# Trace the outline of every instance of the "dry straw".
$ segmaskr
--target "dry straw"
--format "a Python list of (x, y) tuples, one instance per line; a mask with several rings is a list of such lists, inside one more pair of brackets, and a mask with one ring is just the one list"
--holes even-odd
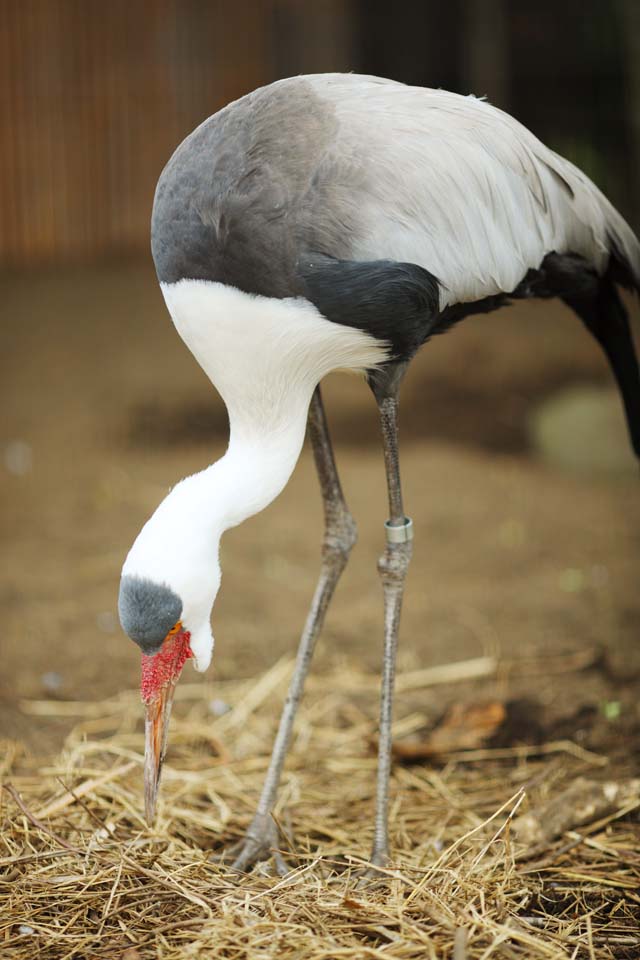
[[(241, 878), (211, 861), (211, 853), (239, 838), (255, 807), (290, 666), (287, 660), (256, 681), (214, 686), (183, 683), (179, 688), (156, 825), (149, 829), (142, 820), (142, 709), (134, 692), (103, 703), (38, 702), (24, 705), (34, 714), (77, 718), (60, 759), (32, 770), (6, 745), (0, 860), (0, 955), (3, 959), (126, 960), (205, 958), (296, 960), (447, 958), (458, 960), (640, 957), (640, 831), (637, 798), (594, 822), (565, 832), (531, 854), (516, 845), (512, 817), (557, 798), (579, 776), (612, 779), (612, 769), (602, 770), (604, 759), (561, 743), (537, 751), (512, 749), (474, 751), (434, 763), (394, 767), (391, 831), (395, 864), (380, 873), (380, 884), (362, 888), (357, 877), (370, 847), (375, 762), (370, 745), (375, 729), (375, 692), (364, 675), (325, 677), (313, 684), (300, 716), (276, 817), (291, 872), (285, 879), (256, 872)], [(425, 719), (412, 714), (398, 725), (399, 732), (409, 732)], [(416, 689), (418, 678), (404, 675), (405, 689)], [(214, 696), (232, 707), (223, 716)], [(361, 691), (355, 708), (349, 688)]]

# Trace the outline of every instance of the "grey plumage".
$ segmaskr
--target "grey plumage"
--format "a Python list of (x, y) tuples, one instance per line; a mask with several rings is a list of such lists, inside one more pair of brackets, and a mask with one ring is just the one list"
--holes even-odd
[(357, 75), (325, 74), (282, 80), (234, 102), (201, 124), (174, 153), (158, 183), (152, 223), (152, 248), (160, 280), (171, 282), (183, 278), (216, 280), (249, 292), (275, 297), (309, 296), (300, 260), (317, 255), (369, 265), (385, 261), (417, 265), (440, 281), (440, 308), (512, 291), (550, 252), (579, 254), (602, 275), (615, 248), (637, 286), (640, 281), (640, 245), (623, 219), (582, 172), (549, 149), (513, 118), (479, 99)]
[(297, 252), (301, 246), (312, 249), (330, 245), (332, 255), (348, 255), (348, 237), (335, 231), (323, 239), (316, 234), (328, 231), (318, 206), (323, 200), (323, 189), (314, 183), (319, 158), (325, 154), (338, 130), (331, 106), (324, 103), (303, 78), (287, 84), (278, 84), (256, 91), (230, 105), (201, 124), (174, 153), (158, 182), (152, 220), (152, 250), (160, 281), (171, 282), (184, 278), (218, 280), (247, 292), (282, 298), (299, 292), (296, 277)]
[(121, 579), (118, 603), (120, 622), (125, 633), (138, 644), (145, 654), (150, 655), (157, 653), (167, 634), (180, 619), (182, 611), (182, 600), (168, 586), (156, 583), (150, 580), (126, 574)]

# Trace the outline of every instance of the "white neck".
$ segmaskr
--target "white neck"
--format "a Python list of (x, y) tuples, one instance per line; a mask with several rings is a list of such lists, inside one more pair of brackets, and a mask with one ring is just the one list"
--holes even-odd
[(230, 439), (226, 454), (207, 468), (178, 482), (144, 526), (132, 548), (122, 571), (166, 583), (183, 595), (187, 588), (181, 581), (183, 572), (189, 577), (189, 567), (217, 562), (218, 542), (225, 531), (265, 508), (284, 488), (297, 462), (304, 439), (307, 413), (314, 385), (308, 384), (305, 389), (300, 385), (287, 391), (289, 401), (266, 424), (255, 418), (249, 419), (239, 410), (229, 407)]
[[(247, 422), (230, 410), (230, 438), (227, 450), (223, 457), (197, 475), (204, 500), (200, 502), (200, 526), (217, 536), (268, 506), (284, 488), (294, 469), (304, 441), (307, 414), (313, 387), (311, 389), (291, 391), (291, 403), (286, 416), (282, 415), (267, 425), (258, 426), (253, 422)], [(185, 495), (189, 497), (189, 491), (185, 488)]]
[(283, 489), (293, 470), (303, 443), (307, 413), (313, 390), (322, 377), (336, 368), (363, 369), (377, 365), (387, 356), (384, 346), (362, 331), (328, 322), (311, 303), (302, 299), (277, 300), (246, 294), (232, 287), (208, 281), (185, 280), (160, 286), (177, 330), (225, 401), (230, 421), (230, 442), (226, 456), (203, 473), (211, 477), (210, 499), (205, 515), (215, 517), (221, 533), (267, 506)]
[(359, 330), (329, 322), (306, 299), (276, 300), (251, 296), (236, 289), (208, 281), (185, 280), (161, 286), (176, 329), (220, 393), (227, 406), (230, 423), (230, 441), (226, 454), (210, 467), (178, 483), (147, 522), (130, 551), (122, 571), (169, 585), (182, 599), (186, 629), (208, 631), (208, 619), (219, 583), (218, 546), (221, 533), (266, 507), (284, 488), (297, 462), (303, 442), (308, 409), (313, 390), (322, 377), (335, 368), (361, 369), (374, 367), (386, 358), (386, 347)]

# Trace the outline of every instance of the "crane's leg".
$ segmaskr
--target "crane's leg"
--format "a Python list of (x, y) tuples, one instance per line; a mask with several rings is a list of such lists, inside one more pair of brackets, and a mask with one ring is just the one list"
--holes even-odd
[(333, 593), (356, 539), (356, 525), (344, 499), (336, 467), (319, 385), (311, 401), (308, 426), (323, 500), (325, 524), (320, 575), (307, 619), (301, 636), (295, 667), (284, 706), (266, 777), (256, 813), (243, 840), (235, 850), (234, 869), (244, 871), (258, 861), (273, 856), (278, 873), (288, 872), (286, 865), (280, 856), (271, 852), (278, 846), (277, 830), (271, 815), (287, 750), (290, 742), (295, 714), (302, 695), (305, 680), (319, 633)]
[[(382, 581), (384, 601), (384, 650), (381, 689), (376, 802), (373, 844), (371, 858), (372, 866), (385, 866), (389, 858), (388, 824), (389, 786), (392, 739), (391, 732), (398, 633), (405, 580), (412, 553), (413, 522), (404, 514), (400, 477), (397, 430), (398, 391), (406, 365), (390, 367), (384, 380), (372, 380), (371, 384), (380, 412), (389, 506), (389, 518), (385, 524), (386, 546), (377, 566)], [(375, 876), (374, 870), (364, 876)]]

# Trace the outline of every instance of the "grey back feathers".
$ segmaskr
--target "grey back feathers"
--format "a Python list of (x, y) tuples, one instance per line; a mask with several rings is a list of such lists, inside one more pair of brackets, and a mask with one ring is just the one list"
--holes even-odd
[(149, 580), (130, 575), (126, 575), (121, 578), (118, 605), (120, 621), (124, 632), (139, 645), (144, 654), (151, 655), (157, 653), (167, 634), (180, 618), (182, 613), (182, 600), (169, 587)]
[[(547, 148), (517, 121), (481, 100), (352, 74), (321, 74), (278, 81), (234, 102), (201, 124), (174, 153), (158, 183), (152, 221), (152, 249), (160, 281), (172, 282), (183, 278), (217, 280), (247, 292), (273, 297), (307, 297), (333, 322), (351, 324), (392, 342), (395, 353), (402, 352), (402, 328), (419, 329), (423, 341), (436, 326), (433, 312), (514, 291), (530, 270), (537, 270), (548, 253), (579, 255), (601, 275), (606, 271), (613, 250), (634, 284), (640, 284), (640, 245), (625, 221), (582, 172)], [(370, 291), (365, 303), (359, 295), (365, 287)]]
[(330, 254), (347, 253), (344, 222), (342, 244), (338, 229), (323, 240), (317, 234), (328, 231), (329, 214), (317, 208), (324, 196), (325, 207), (332, 209), (321, 186), (313, 187), (318, 158), (328, 151), (339, 129), (332, 112), (314, 93), (310, 85), (300, 79), (294, 89), (279, 84), (257, 90), (219, 112), (199, 126), (174, 153), (158, 182), (152, 219), (152, 250), (160, 281), (171, 282), (184, 278), (217, 280), (247, 292), (280, 298), (294, 294), (296, 253), (300, 245), (331, 246)]

